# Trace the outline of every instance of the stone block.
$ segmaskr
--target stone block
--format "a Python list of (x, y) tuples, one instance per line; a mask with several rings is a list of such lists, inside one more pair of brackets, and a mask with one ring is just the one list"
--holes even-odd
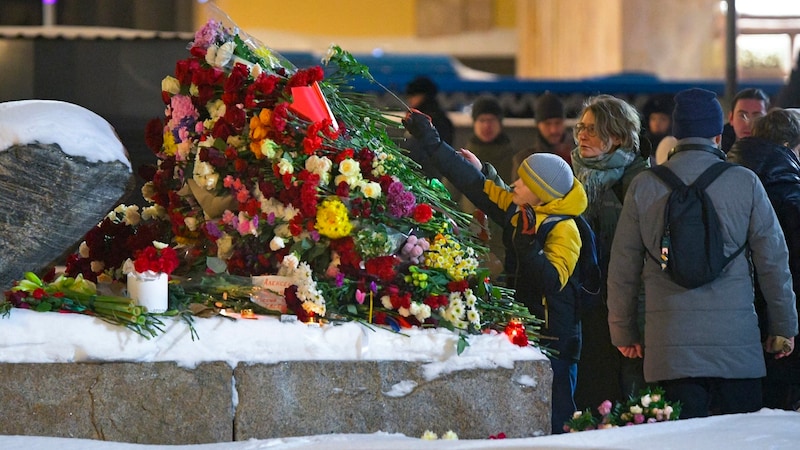
[(37, 272), (62, 259), (64, 255), (74, 250), (84, 235), (102, 219), (136, 183), (130, 169), (122, 161), (104, 162), (90, 162), (83, 157), (66, 155), (57, 144), (14, 145), (0, 152), (0, 259), (0, 292), (8, 288), (27, 271)]
[(239, 365), (234, 372), (238, 401), (234, 422), (235, 440), (260, 439), (333, 433), (372, 433), (380, 431), (420, 437), (427, 429), (440, 434), (452, 429), (463, 439), (482, 439), (503, 432), (510, 438), (526, 437), (549, 434), (552, 372), (548, 360), (516, 361), (514, 368), (479, 369), (455, 371), (427, 380), (424, 373), (424, 364), (401, 361), (311, 361), (283, 362), (271, 365)]
[(232, 437), (231, 367), (224, 363), (207, 363), (190, 370), (166, 363), (96, 363), (42, 364), (0, 364), (0, 378), (6, 381), (0, 385), (0, 417), (4, 418), (0, 427), (0, 434), (63, 437), (152, 444), (198, 444), (230, 441)]

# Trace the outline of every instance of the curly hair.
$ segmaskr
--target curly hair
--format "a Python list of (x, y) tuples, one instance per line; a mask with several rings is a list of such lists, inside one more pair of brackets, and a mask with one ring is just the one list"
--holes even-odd
[(765, 139), (780, 145), (793, 149), (800, 144), (800, 112), (793, 110), (776, 108), (756, 120), (753, 126), (752, 132), (753, 136)]
[(585, 102), (579, 117), (583, 116), (586, 111), (591, 111), (595, 118), (595, 130), (602, 141), (607, 142), (613, 137), (620, 139), (620, 147), (638, 152), (640, 148), (640, 138), (641, 120), (638, 111), (631, 105), (623, 100), (606, 94), (589, 97)]

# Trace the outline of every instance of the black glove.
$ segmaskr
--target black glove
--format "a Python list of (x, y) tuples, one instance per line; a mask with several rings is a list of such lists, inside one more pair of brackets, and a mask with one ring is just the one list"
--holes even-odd
[(534, 210), (528, 205), (524, 205), (518, 213), (517, 225), (513, 235), (513, 244), (519, 255), (522, 251), (528, 249), (536, 239), (536, 216)]
[(422, 144), (422, 150), (429, 154), (439, 147), (442, 141), (438, 132), (431, 122), (431, 118), (418, 110), (412, 109), (406, 115), (402, 122), (407, 131)]

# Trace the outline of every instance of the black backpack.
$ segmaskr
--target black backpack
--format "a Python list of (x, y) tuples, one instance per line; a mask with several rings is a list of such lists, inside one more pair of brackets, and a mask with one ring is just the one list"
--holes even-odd
[(576, 282), (579, 289), (577, 301), (578, 312), (583, 313), (595, 307), (600, 301), (601, 286), (603, 281), (602, 272), (599, 261), (599, 250), (594, 231), (583, 216), (557, 215), (549, 215), (540, 225), (536, 232), (536, 238), (543, 249), (548, 234), (557, 223), (569, 219), (573, 219), (578, 227), (582, 243), (578, 261), (570, 281)]
[(661, 240), (661, 253), (659, 257), (651, 256), (664, 270), (668, 271), (673, 281), (679, 285), (689, 289), (697, 288), (716, 279), (728, 264), (744, 250), (746, 244), (729, 256), (725, 257), (720, 222), (713, 204), (705, 190), (719, 175), (735, 165), (722, 161), (709, 166), (690, 186), (685, 185), (671, 170), (664, 166), (655, 166), (649, 170), (656, 175), (671, 189), (664, 213), (665, 228)]

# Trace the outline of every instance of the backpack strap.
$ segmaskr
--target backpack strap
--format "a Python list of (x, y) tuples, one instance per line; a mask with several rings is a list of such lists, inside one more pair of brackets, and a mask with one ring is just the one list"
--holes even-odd
[[(721, 161), (710, 166), (694, 181), (693, 186), (695, 186), (699, 189), (704, 191), (722, 172), (736, 165), (725, 161)], [(725, 259), (725, 265), (737, 257), (747, 246), (747, 242)]]
[(536, 231), (536, 238), (539, 242), (543, 249), (545, 243), (546, 237), (552, 229), (557, 223), (567, 219), (574, 218), (573, 216), (565, 215), (561, 215), (553, 214), (555, 215), (550, 215), (542, 221)]
[(722, 161), (714, 164), (709, 167), (691, 184), (701, 190), (704, 190), (723, 172), (734, 165), (732, 164)]
[(681, 187), (685, 186), (685, 184), (672, 170), (665, 166), (661, 165), (657, 165), (649, 169), (654, 174), (659, 178), (672, 190)]

